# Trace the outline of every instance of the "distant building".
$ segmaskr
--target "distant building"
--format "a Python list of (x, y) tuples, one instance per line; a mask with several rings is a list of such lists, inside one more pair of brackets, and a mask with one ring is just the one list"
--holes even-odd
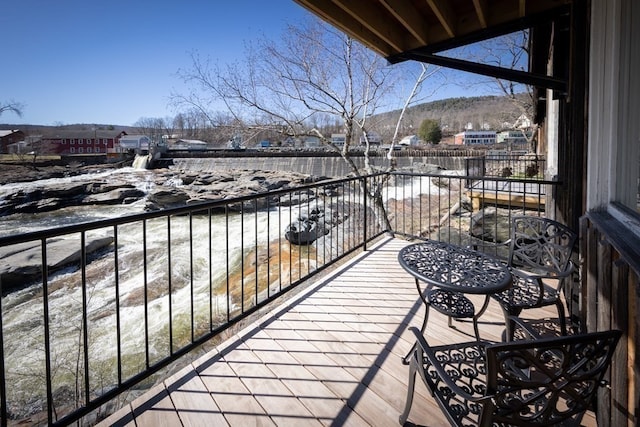
[(454, 145), (491, 145), (496, 143), (496, 131), (477, 131), (468, 130), (459, 133), (454, 136)]
[(518, 129), (530, 129), (532, 126), (532, 122), (530, 118), (524, 114), (520, 115), (522, 116), (519, 116), (515, 123), (514, 122), (513, 128)]
[(137, 134), (133, 135), (125, 135), (120, 138), (119, 143), (119, 147), (124, 150), (127, 151), (133, 150), (137, 153), (144, 151), (148, 151), (151, 142), (150, 138), (145, 135)]
[(404, 137), (400, 140), (398, 144), (400, 145), (409, 146), (414, 146), (419, 144), (419, 139), (417, 135), (409, 135)]
[(346, 142), (346, 134), (340, 133), (342, 134), (332, 134), (331, 137), (331, 143), (338, 147), (343, 147)]
[(320, 146), (320, 138), (315, 136), (307, 136), (304, 142), (304, 147), (307, 148), (319, 148)]
[(125, 131), (107, 130), (53, 130), (52, 132), (42, 135), (41, 142), (42, 146), (46, 148), (47, 153), (62, 155), (87, 154), (108, 154), (121, 153), (125, 151), (119, 145), (120, 138), (127, 135)]
[(25, 140), (25, 135), (23, 131), (17, 130), (0, 130), (0, 153), (9, 153), (9, 145), (16, 144)]
[(503, 143), (509, 145), (516, 145), (521, 144), (523, 145), (528, 143), (528, 138), (530, 138), (532, 134), (530, 131), (516, 130), (510, 130), (506, 131), (502, 131), (497, 133), (496, 138), (496, 143)]
[(31, 145), (25, 141), (21, 141), (7, 145), (7, 150), (6, 152), (10, 154), (25, 154), (30, 152), (33, 151)]
[(368, 140), (369, 144), (372, 145), (381, 145), (382, 143), (382, 137), (376, 132), (370, 131), (366, 133), (366, 140), (364, 135), (363, 134), (360, 138), (360, 144), (362, 145), (366, 145), (366, 141)]

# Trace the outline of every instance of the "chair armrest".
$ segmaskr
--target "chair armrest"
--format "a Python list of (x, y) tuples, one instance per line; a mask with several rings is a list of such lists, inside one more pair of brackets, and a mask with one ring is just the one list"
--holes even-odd
[(514, 266), (510, 266), (510, 270), (512, 274), (516, 275), (521, 278), (526, 280), (537, 281), (547, 278), (558, 279), (563, 279), (571, 275), (576, 269), (575, 264), (571, 261), (569, 261), (568, 268), (563, 271), (553, 275), (543, 273), (539, 274), (528, 271), (526, 266), (520, 267)]
[[(439, 362), (435, 354), (418, 328), (414, 327), (408, 328), (413, 332), (416, 337), (416, 341), (418, 348), (416, 348), (413, 358), (422, 367), (423, 365), (422, 354), (427, 358), (439, 377), (451, 391), (466, 400), (476, 402), (482, 402), (491, 399), (492, 396), (485, 396), (479, 397), (471, 395), (455, 383), (447, 373), (444, 368)], [(478, 344), (482, 346), (486, 345), (487, 343), (478, 340)], [(422, 350), (418, 356), (415, 354)]]

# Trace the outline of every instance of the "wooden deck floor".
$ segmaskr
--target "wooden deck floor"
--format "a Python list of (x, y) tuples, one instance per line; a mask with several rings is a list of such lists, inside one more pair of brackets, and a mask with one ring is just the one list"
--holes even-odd
[[(413, 279), (397, 263), (397, 251), (409, 242), (397, 239), (385, 239), (365, 253), (348, 262), (330, 275), (311, 285), (275, 310), (243, 330), (208, 354), (159, 384), (145, 394), (105, 420), (99, 425), (160, 426), (398, 426), (398, 417), (404, 407), (407, 389), (408, 368), (400, 360), (413, 344), (407, 326), (420, 325), (424, 311), (417, 294)], [(423, 384), (418, 381), (413, 407), (409, 419), (410, 425), (439, 426), (448, 424)], [(455, 329), (448, 328), (445, 317), (435, 312), (430, 315), (427, 333), (430, 341), (461, 341), (472, 339), (471, 323), (454, 322)], [(498, 340), (502, 330), (502, 315), (496, 303), (492, 302), (481, 320), (480, 332), (483, 338)], [(596, 425), (593, 416), (583, 419), (584, 425)]]

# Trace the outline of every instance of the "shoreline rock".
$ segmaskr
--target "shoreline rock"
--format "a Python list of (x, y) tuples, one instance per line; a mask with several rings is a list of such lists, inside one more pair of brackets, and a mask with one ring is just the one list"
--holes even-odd
[[(42, 249), (39, 240), (6, 247), (0, 247), (0, 278), (3, 294), (29, 285), (42, 276)], [(49, 273), (54, 273), (70, 265), (78, 264), (81, 258), (83, 249), (77, 239), (63, 238), (47, 240), (47, 268)], [(113, 237), (107, 236), (86, 240), (84, 249), (86, 256), (90, 258), (99, 251), (111, 245), (114, 241)]]
[[(191, 171), (167, 169), (156, 169), (140, 172), (147, 175), (148, 187), (147, 191), (140, 189), (139, 178), (136, 186), (131, 181), (136, 181), (135, 170), (129, 175), (109, 177), (109, 181), (89, 174), (85, 179), (78, 179), (73, 182), (59, 182), (40, 185), (35, 181), (11, 190), (3, 190), (0, 185), (0, 217), (14, 214), (48, 212), (67, 207), (92, 205), (129, 204), (146, 198), (145, 211), (152, 211), (210, 201), (228, 199), (294, 187), (327, 179), (294, 172), (245, 170), (224, 171), (200, 175)], [(49, 167), (53, 171), (46, 177), (58, 177), (60, 167)], [(96, 172), (95, 168), (82, 169), (86, 172)], [(266, 206), (268, 201), (260, 199), (260, 204)], [(252, 204), (245, 204), (246, 208), (252, 209)], [(271, 203), (286, 202), (274, 199)], [(242, 203), (229, 208), (239, 208)], [(12, 180), (12, 183), (25, 181)], [(0, 178), (0, 183), (7, 183)]]

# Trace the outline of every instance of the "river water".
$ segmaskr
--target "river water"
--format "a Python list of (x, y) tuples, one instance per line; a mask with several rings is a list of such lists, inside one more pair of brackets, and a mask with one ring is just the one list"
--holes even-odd
[[(189, 341), (194, 332), (208, 329), (211, 318), (223, 323), (230, 308), (225, 286), (228, 276), (240, 271), (246, 253), (256, 247), (266, 248), (278, 238), (284, 226), (297, 217), (298, 211), (295, 207), (263, 211), (243, 217), (239, 215), (206, 217), (178, 217), (171, 219), (171, 254), (167, 248), (167, 219), (149, 220), (146, 225), (146, 247), (142, 249), (143, 229), (139, 223), (118, 228), (118, 295), (115, 290), (116, 276), (113, 253), (108, 253), (89, 264), (85, 273), (87, 286), (83, 290), (80, 273), (72, 268), (49, 277), (48, 307), (51, 363), (55, 401), (64, 402), (82, 395), (77, 378), (82, 378), (83, 318), (83, 300), (87, 301), (89, 363), (93, 390), (108, 388), (117, 382), (117, 346), (116, 321), (122, 324), (120, 341), (125, 378), (135, 373), (146, 364), (145, 339), (150, 341), (149, 358), (151, 363), (169, 354), (170, 339), (176, 347)], [(43, 409), (45, 382), (44, 297), (41, 283), (2, 296), (2, 314), (6, 377), (10, 412), (17, 418)], [(42, 214), (16, 215), (0, 219), (0, 236), (144, 212), (145, 201), (127, 205), (76, 207)], [(113, 178), (128, 181), (147, 193), (155, 187), (154, 171), (125, 168), (97, 174), (64, 178), (68, 181), (96, 180)], [(385, 194), (413, 197), (420, 193), (438, 194), (443, 190), (422, 177), (422, 184), (402, 185)], [(21, 188), (61, 182), (57, 179), (18, 184)], [(112, 229), (93, 231), (89, 237), (113, 235)], [(0, 187), (0, 196), (15, 189), (17, 183)], [(173, 329), (169, 331), (168, 320), (171, 315)], [(155, 293), (150, 297), (144, 283)], [(171, 278), (167, 275), (170, 254)], [(199, 237), (195, 245), (190, 235)], [(145, 291), (149, 300), (145, 307)], [(209, 240), (214, 249), (209, 251)]]

